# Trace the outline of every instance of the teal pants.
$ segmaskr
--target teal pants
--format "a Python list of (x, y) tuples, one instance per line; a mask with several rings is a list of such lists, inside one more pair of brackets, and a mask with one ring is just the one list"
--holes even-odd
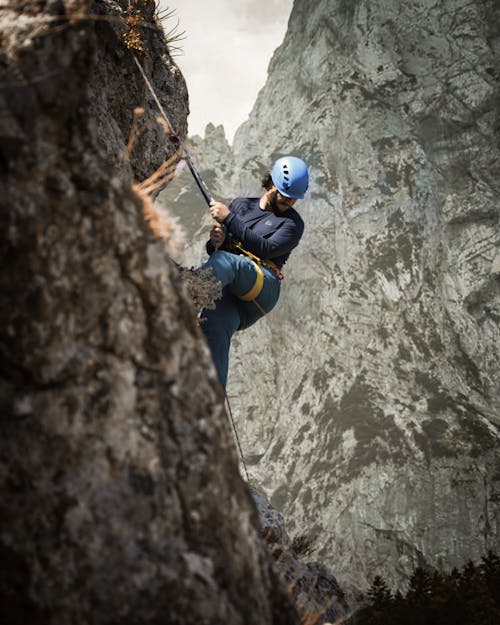
[[(247, 302), (242, 300), (237, 297), (246, 293), (254, 286), (256, 278), (256, 271), (254, 263), (246, 256), (233, 254), (229, 252), (218, 250), (213, 253), (201, 269), (211, 268), (213, 275), (223, 284), (222, 297), (216, 301), (216, 309), (204, 309), (201, 314), (203, 321), (201, 326), (208, 342), (221, 386), (225, 389), (227, 381), (230, 344), (233, 335), (236, 331), (246, 329), (262, 317), (263, 313), (253, 301)], [(278, 301), (280, 290), (280, 281), (269, 268), (261, 267), (264, 275), (264, 283), (261, 293), (257, 296), (256, 300), (260, 307), (267, 313), (271, 311)]]

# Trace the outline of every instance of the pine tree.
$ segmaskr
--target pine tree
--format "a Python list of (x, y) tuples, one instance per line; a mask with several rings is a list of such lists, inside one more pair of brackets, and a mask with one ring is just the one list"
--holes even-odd
[(456, 625), (456, 623), (449, 623), (447, 612), (450, 593), (450, 589), (448, 583), (448, 577), (444, 574), (437, 570), (432, 573), (431, 581), (430, 598), (429, 613), (431, 622), (436, 625)]
[(386, 583), (378, 574), (374, 579), (372, 584), (368, 592), (368, 598), (371, 603), (361, 611), (356, 621), (360, 625), (388, 625), (387, 614), (391, 604), (392, 596), (391, 592)]
[(416, 605), (428, 605), (432, 589), (432, 585), (431, 576), (429, 570), (423, 567), (417, 567), (410, 578), (407, 599)]
[(374, 579), (372, 584), (368, 592), (368, 597), (370, 600), (372, 606), (377, 610), (384, 610), (391, 602), (392, 598), (392, 594), (386, 583), (381, 576), (377, 575)]
[(408, 591), (406, 597), (408, 607), (410, 611), (408, 625), (429, 625), (431, 616), (431, 599), (432, 585), (430, 572), (427, 568), (421, 567), (417, 567), (410, 578)]
[(495, 604), (498, 610), (500, 610), (500, 558), (491, 550), (489, 550), (486, 556), (482, 557), (482, 562), (480, 566), (482, 572), (491, 597)]
[(408, 591), (405, 597), (398, 590), (393, 596), (382, 576), (376, 576), (368, 592), (370, 603), (359, 612), (356, 621), (357, 625), (500, 625), (500, 558), (490, 550), (477, 566), (470, 560), (460, 572), (455, 568), (449, 573), (444, 573), (419, 566), (411, 576)]
[(400, 625), (404, 623), (406, 625), (410, 625), (410, 622), (408, 618), (409, 609), (406, 601), (401, 592), (402, 591), (397, 590), (394, 596), (391, 604), (390, 613), (388, 618), (384, 625)]
[(433, 588), (432, 595), (432, 612), (435, 616), (436, 623), (440, 625), (467, 625), (464, 621), (464, 606), (459, 589), (459, 584), (461, 577), (460, 572), (455, 567), (449, 574), (442, 574), (440, 580), (433, 580), (433, 584), (438, 584)]

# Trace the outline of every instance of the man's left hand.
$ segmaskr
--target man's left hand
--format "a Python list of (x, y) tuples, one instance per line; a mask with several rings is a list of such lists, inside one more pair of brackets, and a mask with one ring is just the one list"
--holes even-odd
[(213, 201), (210, 205), (209, 209), (212, 217), (214, 219), (219, 223), (222, 223), (226, 217), (230, 214), (230, 210), (225, 204), (218, 202)]

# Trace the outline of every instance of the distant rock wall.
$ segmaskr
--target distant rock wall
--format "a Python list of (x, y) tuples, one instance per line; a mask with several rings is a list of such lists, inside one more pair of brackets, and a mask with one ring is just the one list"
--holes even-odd
[[(153, 241), (131, 182), (149, 176), (169, 154), (151, 97), (123, 41), (125, 2), (100, 1), (76, 3), (68, 1), (12, 2), (0, 12), (1, 67), (0, 118), (1, 214), (0, 401), (1, 405), (0, 456), (0, 602), (3, 622), (65, 625), (71, 623), (267, 624), (296, 623), (296, 616), (275, 576), (258, 533), (257, 513), (238, 471), (233, 442), (214, 373), (193, 310), (163, 241)], [(181, 136), (186, 133), (187, 95), (184, 80), (173, 63), (162, 35), (153, 28), (142, 28), (147, 55), (138, 55)], [(137, 105), (145, 107), (145, 129), (127, 160), (125, 150)], [(154, 2), (132, 3), (149, 25), (154, 25)]]
[[(500, 228), (500, 137), (499, 116), (500, 6), (493, 1), (317, 2), (313, 5), (296, 0), (286, 38), (271, 62), (268, 82), (258, 99), (249, 120), (236, 134), (234, 149), (239, 171), (273, 159), (277, 151), (303, 154), (313, 168), (310, 199), (302, 205), (307, 234), (285, 271), (285, 299), (266, 326), (243, 336), (232, 370), (230, 393), (245, 402), (234, 402), (245, 434), (244, 448), (261, 459), (252, 472), (284, 512), (291, 530), (315, 527), (324, 545), (320, 555), (330, 562), (339, 578), (367, 584), (378, 571), (388, 577), (391, 584), (401, 584), (417, 563), (452, 566), (500, 547), (500, 376)], [(257, 376), (250, 389), (244, 372), (251, 362)]]
[(284, 41), (271, 60), (268, 79), (247, 122), (236, 133), (233, 149), (234, 176), (216, 191), (225, 197), (256, 192), (258, 177), (280, 154), (302, 155), (311, 166), (312, 180), (308, 198), (297, 205), (307, 225), (304, 238), (287, 263), (280, 304), (271, 315), (235, 339), (228, 388), (252, 477), (283, 512), (290, 532), (314, 531), (321, 537), (320, 557), (331, 565), (339, 579), (366, 586), (378, 572), (392, 585), (402, 585), (417, 564), (451, 567), (500, 547), (500, 375), (500, 172), (499, 127), (500, 6), (492, 0), (421, 0), (417, 2), (296, 0)]

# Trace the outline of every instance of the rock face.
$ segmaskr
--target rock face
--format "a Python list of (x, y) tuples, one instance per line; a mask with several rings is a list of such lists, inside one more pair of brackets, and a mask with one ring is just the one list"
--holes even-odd
[(277, 571), (287, 584), (301, 618), (301, 622), (311, 622), (318, 625), (346, 620), (348, 609), (356, 604), (356, 599), (351, 592), (346, 593), (339, 585), (331, 570), (319, 562), (305, 561), (314, 550), (314, 538), (307, 535), (296, 536), (292, 541), (287, 533), (283, 517), (258, 490), (252, 488), (251, 492), (259, 514), (261, 533), (266, 542), (274, 560)]
[[(153, 241), (132, 182), (150, 175), (169, 154), (151, 99), (123, 39), (125, 2), (100, 1), (75, 3), (69, 1), (11, 2), (0, 14), (2, 82), (0, 132), (2, 258), (0, 336), (1, 365), (0, 508), (0, 598), (3, 622), (48, 624), (87, 623), (252, 624), (295, 623), (297, 618), (275, 576), (258, 533), (257, 513), (238, 472), (233, 443), (209, 358), (191, 306), (163, 241)], [(187, 97), (184, 81), (169, 55), (163, 36), (152, 27), (139, 30), (148, 55), (137, 53), (181, 136), (186, 133)], [(135, 106), (144, 106), (144, 131), (127, 160), (126, 149)], [(132, 3), (149, 26), (154, 25), (154, 2)]]
[(268, 80), (248, 120), (236, 134), (233, 153), (235, 177), (217, 191), (225, 197), (257, 191), (255, 171), (263, 172), (280, 154), (302, 155), (312, 167), (310, 197), (299, 205), (307, 227), (304, 238), (286, 266), (282, 299), (275, 312), (235, 340), (228, 389), (253, 478), (283, 512), (291, 532), (312, 531), (320, 536), (319, 557), (331, 565), (339, 579), (364, 586), (381, 573), (392, 586), (403, 584), (417, 564), (451, 567), (500, 547), (500, 461), (499, 454), (500, 386), (499, 100), (500, 6), (492, 0), (358, 1), (296, 0), (285, 39), (271, 61)]

